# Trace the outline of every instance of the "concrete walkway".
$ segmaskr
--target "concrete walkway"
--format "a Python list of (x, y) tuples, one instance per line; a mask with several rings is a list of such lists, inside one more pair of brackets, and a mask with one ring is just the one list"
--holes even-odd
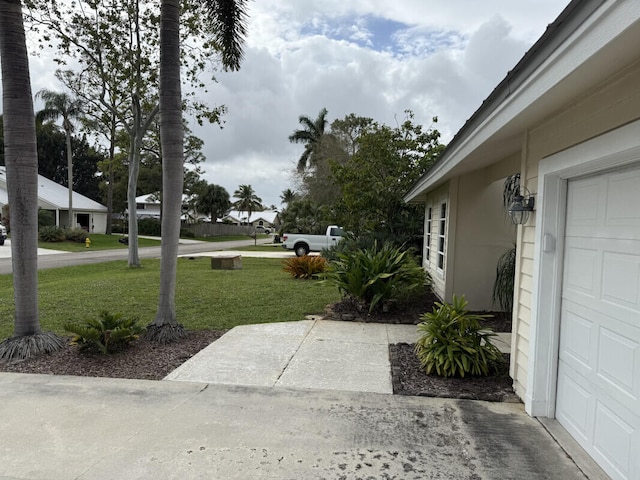
[[(388, 347), (392, 343), (415, 343), (419, 337), (416, 326), (333, 321), (312, 318), (304, 321), (238, 326), (197, 354), (167, 376), (165, 380), (218, 384), (366, 392), (393, 394), (392, 388)], [(496, 343), (505, 351), (509, 350), (509, 333)]]

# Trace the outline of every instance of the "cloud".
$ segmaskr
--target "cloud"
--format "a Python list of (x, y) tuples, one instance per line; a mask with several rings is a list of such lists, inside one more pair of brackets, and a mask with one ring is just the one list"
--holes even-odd
[[(231, 194), (241, 184), (250, 184), (267, 204), (279, 204), (279, 194), (292, 186), (291, 173), (304, 146), (289, 144), (288, 137), (299, 126), (298, 117), (303, 114), (314, 118), (323, 106), (328, 109), (330, 121), (354, 113), (391, 125), (403, 118), (405, 108), (414, 110), (416, 123), (430, 126), (432, 117), (439, 117), (438, 128), (447, 142), (451, 138), (569, 1), (551, 0), (488, 0), (482, 3), (475, 0), (397, 0), (262, 0), (249, 3), (249, 33), (245, 59), (239, 72), (217, 72), (218, 83), (209, 85), (207, 93), (198, 93), (212, 105), (224, 104), (228, 109), (222, 129), (212, 125), (201, 127), (191, 122), (194, 133), (205, 140), (205, 179), (224, 186)], [(52, 73), (56, 68), (44, 57), (31, 61), (34, 91), (43, 87), (60, 89)]]

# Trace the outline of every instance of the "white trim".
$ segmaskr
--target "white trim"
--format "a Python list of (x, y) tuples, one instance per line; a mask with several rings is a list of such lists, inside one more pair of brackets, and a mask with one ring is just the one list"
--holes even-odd
[[(554, 417), (558, 358), (560, 318), (560, 298), (562, 279), (567, 183), (569, 179), (640, 163), (640, 120), (629, 124), (541, 160), (539, 167), (538, 197), (539, 201), (536, 214), (536, 230), (534, 250), (534, 264), (529, 357), (530, 361), (524, 409), (532, 416)], [(543, 252), (543, 237), (550, 234), (555, 240), (555, 251)]]

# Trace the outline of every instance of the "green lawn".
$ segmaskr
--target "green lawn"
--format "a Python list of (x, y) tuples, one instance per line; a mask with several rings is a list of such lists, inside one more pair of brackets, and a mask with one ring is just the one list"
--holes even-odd
[[(179, 257), (176, 299), (178, 319), (188, 329), (225, 329), (244, 324), (302, 320), (306, 314), (321, 313), (326, 305), (339, 299), (337, 288), (315, 281), (295, 280), (282, 271), (282, 261), (278, 259), (242, 258), (243, 270), (231, 271), (211, 270), (209, 257), (197, 257), (193, 260)], [(123, 261), (39, 271), (39, 296), (40, 318), (43, 329), (63, 334), (61, 325), (66, 321), (80, 321), (89, 317), (96, 317), (102, 309), (128, 316), (138, 316), (143, 326), (153, 320), (157, 308), (159, 277), (159, 259), (142, 260), (143, 268), (131, 269)], [(0, 275), (0, 339), (8, 337), (13, 331), (12, 323), (14, 310), (12, 275)]]
[[(91, 241), (89, 249), (96, 250), (119, 249), (126, 249), (128, 246), (117, 241), (124, 236), (120, 234), (107, 235), (103, 234), (87, 234)], [(41, 242), (37, 245), (41, 248), (73, 252), (83, 251), (87, 250), (85, 243), (66, 242)], [(251, 240), (252, 238), (247, 235), (236, 235), (232, 236), (224, 236), (196, 238), (194, 240), (213, 242), (217, 242), (243, 240)], [(160, 246), (160, 239), (138, 238), (138, 247)], [(268, 235), (260, 234), (257, 238), (268, 238)]]
[[(91, 241), (90, 248), (92, 250), (125, 249), (129, 247), (117, 241), (123, 236), (119, 234), (108, 235), (102, 234), (87, 234)], [(83, 251), (87, 250), (85, 243), (66, 242), (44, 242), (40, 241), (38, 245), (41, 248), (73, 252)], [(160, 240), (143, 238), (139, 238), (138, 247), (160, 246)]]

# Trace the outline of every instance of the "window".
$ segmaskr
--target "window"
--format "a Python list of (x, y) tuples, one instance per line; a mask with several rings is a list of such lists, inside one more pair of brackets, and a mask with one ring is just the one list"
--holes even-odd
[(425, 259), (427, 262), (430, 260), (431, 244), (432, 220), (432, 207), (428, 207), (427, 209), (425, 231)]
[(437, 262), (437, 266), (439, 270), (443, 270), (444, 266), (445, 254), (445, 245), (446, 223), (446, 218), (447, 208), (446, 203), (441, 204), (439, 223), (438, 232), (438, 239)]

